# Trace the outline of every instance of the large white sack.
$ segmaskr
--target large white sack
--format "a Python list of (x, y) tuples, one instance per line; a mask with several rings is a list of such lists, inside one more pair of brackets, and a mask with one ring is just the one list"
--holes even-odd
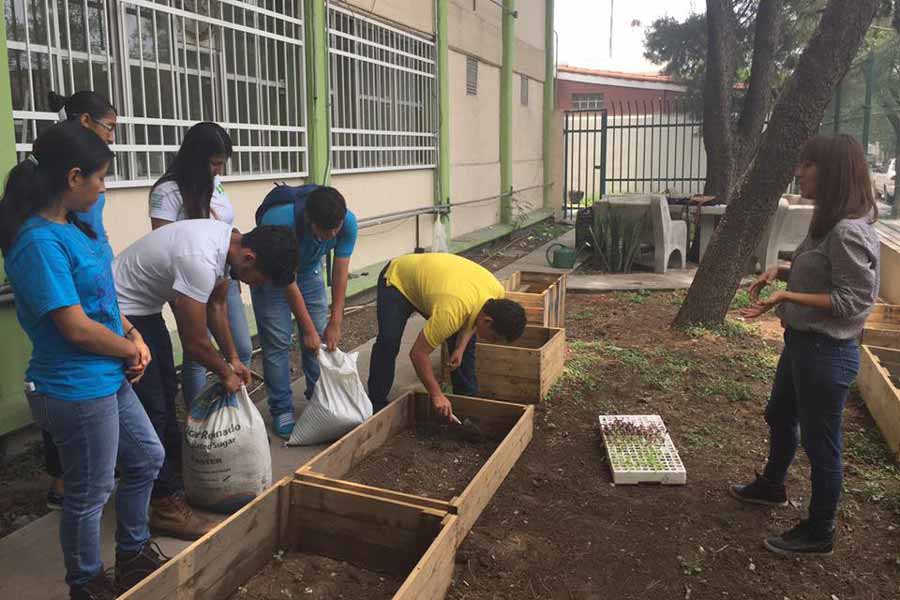
[(252, 402), (244, 385), (237, 393), (227, 394), (219, 382), (206, 388), (193, 403), (186, 423), (182, 449), (183, 477), (187, 498), (191, 504), (220, 512), (233, 512), (253, 499), (270, 486), (272, 477), (270, 449), (265, 425), (259, 411)]
[(320, 374), (309, 405), (303, 413), (293, 429), (288, 445), (315, 445), (336, 440), (372, 416), (373, 409), (359, 376), (357, 368), (358, 352), (346, 353), (339, 350), (328, 352), (323, 345), (318, 355)]

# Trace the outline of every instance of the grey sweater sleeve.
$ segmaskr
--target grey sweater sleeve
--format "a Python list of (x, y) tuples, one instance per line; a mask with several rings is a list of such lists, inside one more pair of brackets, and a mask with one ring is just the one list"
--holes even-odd
[(877, 296), (878, 280), (877, 268), (878, 262), (878, 247), (872, 243), (867, 231), (855, 223), (841, 223), (830, 233), (827, 253), (831, 266), (832, 288), (830, 292), (833, 316), (842, 319), (851, 318), (867, 311), (873, 304)]

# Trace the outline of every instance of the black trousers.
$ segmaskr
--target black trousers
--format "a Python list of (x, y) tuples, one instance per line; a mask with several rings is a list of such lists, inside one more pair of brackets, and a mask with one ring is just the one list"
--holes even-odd
[(178, 385), (171, 340), (164, 320), (161, 313), (147, 316), (126, 316), (142, 336), (150, 351), (152, 359), (140, 381), (133, 385), (134, 390), (148, 415), (155, 429), (165, 451), (165, 459), (153, 487), (152, 497), (166, 497), (184, 489), (180, 478), (181, 450), (181, 435), (178, 428), (175, 406)]

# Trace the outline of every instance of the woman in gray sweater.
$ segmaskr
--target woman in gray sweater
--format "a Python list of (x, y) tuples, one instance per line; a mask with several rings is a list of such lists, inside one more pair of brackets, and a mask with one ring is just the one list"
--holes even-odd
[[(780, 554), (831, 554), (833, 546), (835, 517), (842, 484), (842, 415), (849, 387), (857, 375), (860, 354), (857, 341), (878, 294), (879, 279), (879, 238), (873, 225), (877, 212), (862, 146), (849, 135), (815, 136), (803, 149), (797, 174), (803, 196), (815, 200), (815, 210), (807, 238), (796, 248), (790, 268), (771, 266), (749, 289), (753, 305), (742, 313), (752, 319), (774, 308), (784, 327), (785, 346), (779, 361), (765, 418), (770, 430), (769, 457), (763, 473), (748, 485), (732, 486), (729, 492), (740, 501), (765, 505), (787, 505), (785, 479), (799, 442), (810, 460), (812, 489), (808, 518), (789, 531), (765, 540), (766, 548)], [(776, 291), (766, 299), (759, 299), (760, 290), (776, 279), (787, 280), (787, 291)]]

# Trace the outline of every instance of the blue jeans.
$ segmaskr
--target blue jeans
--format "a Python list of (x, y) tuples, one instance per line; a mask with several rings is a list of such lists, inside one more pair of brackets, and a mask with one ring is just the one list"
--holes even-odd
[[(291, 386), (290, 362), (291, 340), (293, 330), (292, 315), (284, 291), (269, 284), (251, 289), (253, 305), (263, 356), (263, 367), (270, 411), (273, 417), (288, 412), (294, 412)], [(302, 295), (308, 312), (319, 335), (323, 335), (329, 316), (328, 300), (320, 269), (298, 275), (296, 283)], [(301, 343), (303, 373), (306, 379), (306, 399), (311, 398), (320, 370), (316, 356), (303, 348)]]
[[(249, 327), (240, 293), (240, 282), (236, 280), (230, 280), (227, 300), (229, 325), (238, 356), (242, 363), (249, 368), (252, 356), (252, 342)], [(189, 406), (202, 390), (207, 381), (207, 368), (199, 363), (185, 356), (181, 374), (183, 399)]]
[(38, 426), (49, 432), (59, 451), (63, 472), (65, 491), (60, 528), (60, 538), (67, 572), (65, 581), (71, 586), (84, 584), (103, 570), (100, 541), (100, 526), (103, 508), (114, 487), (114, 470), (118, 461), (121, 476), (116, 497), (117, 526), (116, 533), (117, 550), (121, 552), (137, 552), (149, 541), (148, 513), (151, 490), (155, 478), (163, 462), (164, 452), (155, 431), (130, 384), (124, 383), (116, 395), (80, 402), (70, 402), (35, 393), (27, 393), (33, 417)]
[[(395, 288), (387, 285), (384, 276), (387, 266), (379, 276), (377, 291), (377, 309), (378, 331), (371, 357), (368, 382), (368, 391), (375, 413), (385, 407), (393, 384), (397, 356), (400, 350), (404, 330), (409, 317), (417, 310), (406, 297)], [(478, 386), (475, 363), (477, 337), (473, 335), (464, 352), (460, 366), (451, 372), (452, 389), (455, 394), (470, 396), (478, 396)], [(456, 347), (458, 332), (447, 340), (451, 354)]]
[(859, 350), (856, 340), (837, 340), (824, 335), (787, 329), (784, 336), (785, 346), (778, 364), (773, 388), (764, 417), (770, 429), (770, 451), (763, 477), (775, 483), (783, 483), (798, 446), (802, 444), (811, 465), (812, 491), (809, 508), (809, 517), (812, 524), (822, 530), (830, 530), (833, 526), (842, 486), (842, 415), (849, 388), (856, 376), (859, 366)]

